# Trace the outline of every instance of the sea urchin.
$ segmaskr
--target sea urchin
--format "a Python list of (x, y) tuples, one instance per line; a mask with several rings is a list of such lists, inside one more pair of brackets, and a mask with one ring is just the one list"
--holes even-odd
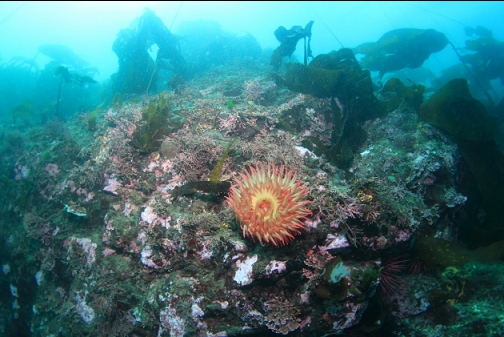
[(293, 240), (295, 235), (300, 234), (299, 229), (304, 228), (303, 221), (311, 213), (305, 206), (311, 202), (304, 200), (309, 191), (302, 181), (296, 181), (297, 176), (294, 172), (283, 165), (279, 167), (269, 162), (266, 167), (260, 163), (256, 168), (251, 166), (244, 173), (240, 173), (240, 177), (234, 179), (227, 201), (234, 211), (243, 231), (244, 237), (249, 236), (259, 241), (261, 245), (268, 243), (278, 246), (284, 245)]

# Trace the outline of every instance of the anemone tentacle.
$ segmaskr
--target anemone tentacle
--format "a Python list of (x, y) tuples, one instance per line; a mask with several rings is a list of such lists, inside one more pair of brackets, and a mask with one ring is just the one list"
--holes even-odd
[(311, 213), (305, 206), (311, 202), (303, 199), (309, 194), (309, 190), (301, 181), (297, 181), (297, 174), (283, 165), (279, 166), (269, 162), (266, 167), (260, 163), (255, 168), (250, 166), (234, 180), (228, 196), (226, 202), (234, 211), (242, 229), (244, 238), (248, 236), (262, 244), (268, 243), (277, 246), (284, 245), (293, 240), (295, 236), (301, 233), (300, 229), (304, 228), (303, 222)]

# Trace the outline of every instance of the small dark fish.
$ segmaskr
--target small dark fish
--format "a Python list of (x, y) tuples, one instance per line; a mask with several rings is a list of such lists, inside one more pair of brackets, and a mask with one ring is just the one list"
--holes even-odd
[(186, 183), (185, 185), (176, 187), (172, 193), (171, 201), (176, 201), (178, 197), (182, 196), (201, 199), (207, 201), (213, 201), (219, 203), (227, 196), (231, 183), (228, 181), (221, 181), (216, 184), (212, 184), (212, 182), (208, 181), (197, 181)]

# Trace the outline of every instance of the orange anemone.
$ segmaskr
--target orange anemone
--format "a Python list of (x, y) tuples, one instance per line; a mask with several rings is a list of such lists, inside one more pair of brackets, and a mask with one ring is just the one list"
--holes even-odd
[(304, 228), (303, 222), (311, 213), (305, 206), (311, 202), (303, 199), (309, 194), (309, 190), (301, 181), (297, 181), (297, 176), (291, 169), (287, 169), (284, 165), (279, 166), (269, 163), (266, 167), (260, 163), (256, 168), (250, 166), (239, 178), (235, 178), (226, 201), (233, 209), (241, 225), (244, 237), (249, 236), (259, 241), (261, 245), (268, 243), (278, 246), (284, 245), (293, 240), (295, 235), (300, 234), (300, 229)]

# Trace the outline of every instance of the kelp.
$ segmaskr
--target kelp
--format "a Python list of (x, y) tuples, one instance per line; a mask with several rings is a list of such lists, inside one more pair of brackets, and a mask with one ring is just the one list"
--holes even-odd
[(419, 116), (427, 122), (440, 128), (453, 137), (466, 163), (476, 182), (477, 187), (483, 198), (482, 206), (486, 215), (485, 227), (493, 230), (504, 228), (504, 223), (502, 219), (502, 205), (504, 205), (504, 156), (494, 139), (499, 135), (495, 116), (490, 115), (482, 103), (472, 97), (469, 91), (467, 80), (463, 79), (456, 79), (449, 82), (424, 103), (420, 105)]
[(33, 114), (33, 104), (30, 100), (26, 100), (25, 102), (16, 106), (10, 111), (9, 115), (13, 118), (13, 122), (16, 123), (19, 118), (30, 118)]
[(183, 119), (172, 111), (171, 112), (169, 101), (165, 95), (160, 94), (156, 103), (150, 103), (142, 114), (142, 120), (137, 125), (132, 137), (132, 145), (137, 148), (140, 152), (145, 153), (151, 152), (158, 148), (162, 138), (182, 127), (183, 123)]
[(96, 107), (93, 111), (88, 114), (87, 119), (87, 129), (90, 130), (95, 130), (96, 128), (96, 120), (98, 115), (101, 111), (103, 106), (105, 105), (105, 101), (104, 100), (101, 104)]
[(469, 262), (490, 263), (498, 260), (504, 256), (504, 240), (495, 243), (484, 247), (480, 247), (474, 250), (468, 250), (452, 242), (428, 236), (417, 238), (414, 246), (413, 251), (421, 260), (431, 266), (439, 266), (443, 267), (456, 266), (462, 266)]
[(498, 133), (496, 117), (488, 113), (484, 105), (479, 101), (473, 98), (469, 90), (468, 84), (466, 79), (459, 78), (448, 82), (439, 90), (426, 102), (420, 106), (419, 114), (423, 119), (429, 123), (439, 127), (454, 137), (461, 139), (479, 141), (493, 140), (497, 137)]
[(409, 86), (404, 85), (402, 81), (396, 78), (390, 78), (383, 87), (380, 93), (381, 102), (385, 105), (387, 111), (389, 112), (394, 110), (402, 104), (406, 107), (410, 108), (416, 111), (423, 101), (423, 94), (425, 91), (425, 86), (421, 85), (413, 84)]
[(305, 137), (303, 145), (312, 150), (316, 150), (317, 155), (325, 154), (331, 162), (341, 168), (345, 168), (350, 166), (354, 156), (367, 137), (362, 125), (368, 119), (379, 117), (385, 113), (385, 108), (374, 95), (372, 82), (369, 71), (362, 70), (353, 53), (350, 49), (342, 49), (326, 54), (319, 55), (307, 66), (299, 64), (288, 64), (284, 78), (278, 74), (272, 74), (273, 78), (278, 85), (284, 86), (291, 90), (330, 100), (332, 113), (327, 122), (333, 125), (331, 136), (331, 145), (320, 147), (321, 143), (312, 137)]
[(402, 69), (407, 67), (412, 69), (419, 68), (431, 54), (440, 51), (446, 47), (449, 41), (444, 34), (432, 29), (426, 29), (404, 28), (390, 31), (384, 34), (378, 41), (365, 43), (361, 44), (352, 50), (357, 54), (365, 54), (361, 61), (364, 68), (373, 71), (379, 71), (380, 79), (386, 73)]
[(219, 159), (219, 160), (213, 170), (211, 171), (209, 181), (210, 179), (211, 184), (216, 186), (219, 181), (220, 176), (222, 171), (222, 168), (224, 163), (227, 158), (229, 151), (233, 144), (236, 142), (237, 138), (236, 138), (230, 142), (223, 153)]

